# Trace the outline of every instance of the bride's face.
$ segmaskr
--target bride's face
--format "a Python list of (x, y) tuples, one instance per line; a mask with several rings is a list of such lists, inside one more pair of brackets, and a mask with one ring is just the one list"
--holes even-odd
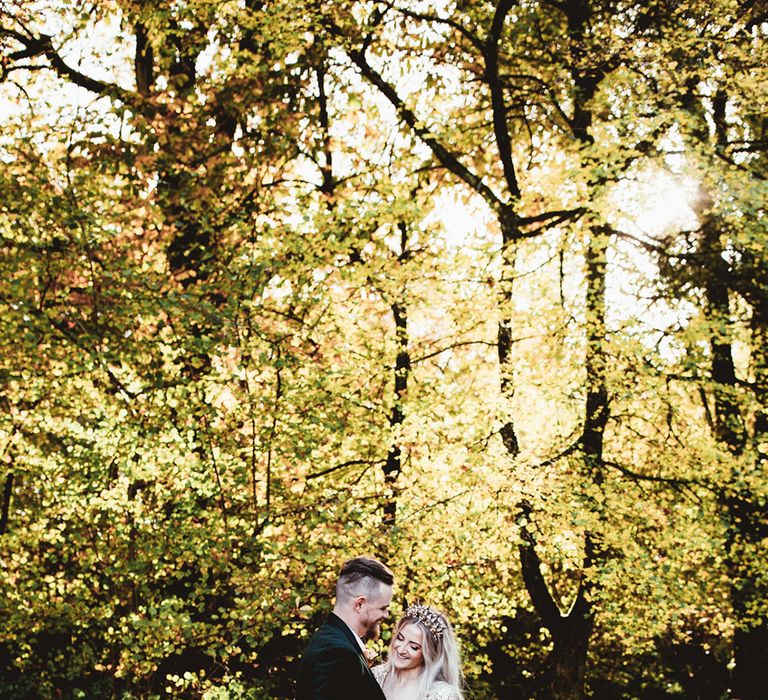
[(413, 669), (423, 665), (424, 661), (422, 649), (424, 641), (423, 637), (423, 633), (420, 627), (414, 624), (405, 624), (398, 632), (392, 646), (391, 662), (393, 667), (401, 671)]

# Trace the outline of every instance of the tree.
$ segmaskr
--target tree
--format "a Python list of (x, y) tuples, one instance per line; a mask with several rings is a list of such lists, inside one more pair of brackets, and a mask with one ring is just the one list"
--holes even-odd
[[(0, 685), (7, 694), (291, 697), (291, 671), (309, 632), (328, 607), (339, 562), (363, 548), (382, 555), (400, 575), (396, 603), (419, 598), (445, 608), (465, 641), (466, 667), (478, 697), (567, 697), (725, 692), (726, 640), (734, 634), (735, 684), (746, 685), (757, 662), (744, 655), (764, 629), (761, 561), (765, 412), (762, 112), (745, 98), (763, 99), (758, 52), (763, 22), (756, 8), (727, 3), (477, 2), (443, 3), (215, 3), (192, 0), (169, 3), (7, 4), (2, 7), (2, 92), (17, 109), (2, 116), (2, 379), (0, 540), (4, 548)], [(626, 229), (620, 211), (630, 189), (679, 161), (681, 148), (705, 194), (696, 231), (670, 230), (653, 238)], [(457, 227), (450, 214), (460, 208), (472, 216)], [(630, 243), (658, 258), (652, 269)]]
[[(369, 31), (359, 41), (349, 41), (348, 55), (362, 75), (388, 99), (402, 123), (429, 148), (437, 164), (484, 201), (494, 215), (501, 237), (504, 261), (500, 274), (498, 347), (502, 394), (510, 403), (515, 395), (512, 327), (515, 263), (522, 242), (585, 216), (588, 243), (586, 250), (586, 388), (582, 435), (562, 456), (576, 449), (585, 460), (580, 478), (586, 492), (603, 487), (603, 435), (608, 417), (608, 392), (604, 370), (606, 229), (595, 206), (605, 188), (649, 145), (647, 140), (617, 148), (606, 139), (595, 146), (596, 134), (613, 122), (595, 123), (593, 108), (603, 89), (608, 105), (613, 99), (611, 73), (629, 63), (618, 42), (621, 35), (640, 39), (649, 29), (648, 17), (631, 6), (617, 10), (578, 1), (518, 8), (514, 2), (500, 2), (492, 6), (463, 4), (444, 13), (412, 10), (394, 3), (373, 3), (368, 22)], [(594, 613), (591, 602), (597, 580), (582, 576), (569, 612), (563, 612), (545, 578), (530, 521), (537, 513), (524, 499), (513, 508), (519, 509), (521, 571), (532, 602), (554, 639), (546, 692), (553, 697), (581, 697), (586, 660)], [(464, 129), (451, 125), (423, 99), (403, 99), (395, 80), (374, 66), (389, 52), (391, 66), (396, 57), (425, 63), (426, 92), (433, 99), (429, 88), (460, 81), (473, 87), (463, 95), (469, 105), (452, 111)], [(533, 177), (555, 154), (540, 144), (554, 138), (582, 180), (580, 189), (568, 204), (538, 188)], [(599, 543), (600, 534), (585, 531), (583, 570), (600, 565), (606, 553)], [(511, 413), (506, 412), (499, 433), (510, 457), (517, 458), (521, 448)], [(343, 35), (343, 27), (332, 26), (331, 31)], [(381, 45), (378, 58), (370, 54)]]
[[(765, 150), (760, 127), (762, 118), (753, 111), (763, 98), (761, 89), (755, 90), (763, 66), (759, 57), (763, 17), (759, 8), (739, 2), (716, 8), (692, 3), (658, 21), (678, 38), (673, 54), (677, 70), (654, 73), (654, 90), (673, 95), (689, 176), (699, 184), (695, 207), (700, 227), (683, 235), (672, 231), (657, 245), (647, 246), (657, 253), (664, 282), (670, 294), (690, 300), (697, 310), (700, 337), (707, 347), (703, 354), (690, 341), (683, 374), (698, 379), (705, 414), (720, 455), (721, 471), (711, 475), (709, 485), (717, 500), (722, 526), (723, 559), (734, 620), (732, 689), (737, 697), (755, 697), (758, 676), (765, 659), (756, 650), (765, 648), (766, 620), (759, 601), (765, 598), (760, 567), (754, 557), (765, 529), (762, 486), (765, 466), (758, 446), (763, 432), (762, 311), (764, 292), (759, 281), (765, 264), (758, 241), (764, 240), (763, 179), (761, 165)], [(749, 362), (740, 368), (737, 357), (741, 343), (747, 348)], [(719, 75), (701, 69), (703, 59), (717, 62)], [(687, 39), (692, 21), (699, 29), (696, 40)], [(721, 42), (724, 36), (729, 35), (728, 47)]]

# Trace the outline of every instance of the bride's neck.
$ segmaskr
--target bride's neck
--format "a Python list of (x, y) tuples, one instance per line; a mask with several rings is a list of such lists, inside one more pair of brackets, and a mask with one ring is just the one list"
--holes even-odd
[(399, 685), (404, 685), (418, 682), (420, 675), (425, 669), (421, 666), (414, 668), (400, 671), (397, 675), (397, 681)]

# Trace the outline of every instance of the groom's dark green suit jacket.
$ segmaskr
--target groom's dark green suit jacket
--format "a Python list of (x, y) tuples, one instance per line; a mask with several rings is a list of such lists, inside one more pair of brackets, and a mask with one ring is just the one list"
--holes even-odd
[(383, 693), (368, 667), (353, 633), (343, 620), (332, 613), (312, 637), (306, 649), (299, 667), (296, 691), (296, 700), (385, 700)]

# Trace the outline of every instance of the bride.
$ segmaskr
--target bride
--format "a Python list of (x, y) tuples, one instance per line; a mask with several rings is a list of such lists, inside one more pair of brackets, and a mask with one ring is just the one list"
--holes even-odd
[(391, 642), (387, 661), (373, 669), (373, 673), (382, 688), (387, 700), (465, 700), (461, 690), (462, 680), (458, 646), (450, 624), (444, 615), (431, 607), (419, 605), (410, 605), (396, 625)]

